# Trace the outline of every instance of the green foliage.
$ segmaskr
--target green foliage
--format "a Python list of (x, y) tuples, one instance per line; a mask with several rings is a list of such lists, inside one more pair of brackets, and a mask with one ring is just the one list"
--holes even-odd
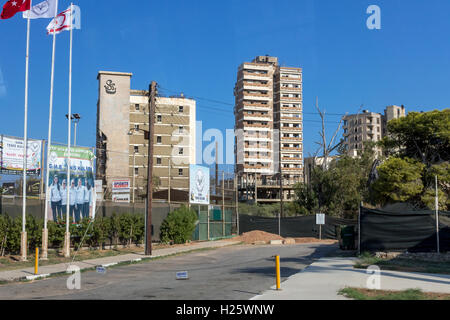
[(392, 157), (378, 167), (379, 179), (373, 184), (374, 196), (379, 203), (402, 202), (411, 201), (422, 192), (424, 187), (422, 181), (422, 175), (425, 165), (415, 160), (407, 158), (400, 158)]
[(264, 217), (272, 217), (277, 216), (280, 211), (280, 204), (255, 204), (239, 203), (239, 213), (249, 215)]
[(162, 242), (167, 243), (173, 241), (177, 244), (182, 244), (191, 239), (194, 232), (196, 223), (198, 219), (197, 215), (195, 211), (186, 207), (187, 206), (183, 206), (171, 212), (163, 222), (161, 226), (160, 237)]
[[(133, 243), (137, 244), (142, 243), (145, 232), (144, 218), (144, 214), (129, 214), (117, 215), (115, 214), (111, 217), (98, 217), (93, 221), (89, 219), (84, 219), (78, 224), (74, 224), (70, 220), (69, 230), (71, 237), (71, 245), (77, 250), (82, 240), (84, 245), (91, 247), (102, 247), (106, 240), (110, 239), (112, 243), (116, 244), (120, 243), (129, 245)], [(22, 226), (22, 219), (20, 216), (13, 219), (6, 215), (0, 215), (0, 256), (3, 252), (6, 254), (16, 254), (20, 252), (20, 246)], [(35, 247), (40, 247), (42, 243), (42, 232), (44, 224), (43, 219), (36, 219), (28, 214), (26, 217), (26, 226), (28, 241), (28, 250), (34, 250)], [(47, 221), (49, 247), (56, 248), (60, 248), (63, 246), (66, 229), (66, 225), (63, 219), (59, 224), (52, 221)]]
[(371, 142), (365, 142), (363, 151), (359, 156), (354, 158), (345, 154), (341, 154), (329, 164), (327, 170), (321, 166), (314, 166), (312, 169), (310, 182), (308, 185), (300, 183), (295, 186), (295, 194), (296, 198), (294, 204), (296, 212), (303, 214), (314, 214), (321, 211), (333, 216), (353, 218), (357, 215), (359, 205), (361, 201), (368, 201), (370, 197), (368, 183), (369, 174), (371, 170), (375, 157), (375, 143)]
[(399, 157), (405, 157), (417, 160), (429, 167), (433, 164), (450, 161), (450, 109), (446, 109), (442, 111), (437, 110), (423, 113), (411, 112), (405, 117), (392, 120), (388, 123), (387, 128), (389, 136), (383, 139), (382, 144), (387, 155), (391, 155)]

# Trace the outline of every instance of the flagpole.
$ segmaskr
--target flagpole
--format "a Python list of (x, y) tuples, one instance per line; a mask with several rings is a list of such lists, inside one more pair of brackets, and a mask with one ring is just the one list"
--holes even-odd
[(67, 181), (66, 185), (67, 189), (66, 219), (66, 228), (64, 252), (65, 257), (70, 257), (70, 243), (69, 220), (70, 201), (69, 196), (70, 198), (69, 186), (71, 186), (70, 179), (71, 167), (70, 169), (71, 159), (71, 118), (72, 112), (71, 108), (72, 100), (72, 54), (73, 32), (72, 23), (73, 25), (73, 15), (72, 17), (73, 9), (73, 3), (71, 3), (70, 8), (70, 46), (69, 69), (69, 90), (68, 113), (68, 148), (67, 171)]
[[(51, 78), (50, 98), (49, 113), (48, 140), (47, 154), (46, 177), (46, 191), (45, 210), (44, 229), (44, 233), (47, 239), (43, 239), (45, 246), (44, 250), (47, 251), (48, 239), (47, 221), (48, 219), (49, 194), (49, 168), (51, 148), (52, 119), (53, 105), (53, 98), (54, 76), (54, 70), (56, 39), (56, 33), (53, 28), (53, 42), (52, 55)], [(58, 1), (56, 1), (55, 10), (55, 19), (58, 11)], [(47, 252), (43, 253), (43, 258), (47, 258)]]
[[(29, 51), (30, 29), (30, 19), (28, 15), (27, 22), (27, 33), (26, 56), (26, 64), (25, 87), (25, 92), (24, 115), (24, 135), (23, 158), (23, 183), (22, 194), (23, 198), (22, 221), (21, 246), (21, 257), (22, 261), (27, 261), (27, 244), (26, 221), (26, 189), (27, 162), (28, 136), (27, 132), (28, 120), (28, 92), (29, 70)], [(32, 6), (32, 0), (30, 2), (30, 10)]]

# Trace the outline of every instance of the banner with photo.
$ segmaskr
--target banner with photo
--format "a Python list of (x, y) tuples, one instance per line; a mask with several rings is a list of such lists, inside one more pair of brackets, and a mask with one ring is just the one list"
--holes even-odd
[(208, 167), (206, 167), (195, 165), (190, 165), (190, 204), (196, 204), (209, 205), (210, 201), (210, 172)]
[[(24, 151), (23, 153), (24, 141), (22, 138), (17, 138), (5, 136), (1, 136), (0, 143), (0, 169), (3, 173), (16, 174), (21, 174), (23, 171), (23, 163)], [(34, 175), (32, 174), (39, 175), (41, 170), (42, 150), (42, 141), (29, 139), (28, 141), (27, 156), (27, 174)]]
[(84, 218), (93, 218), (95, 215), (95, 189), (94, 164), (94, 154), (92, 149), (80, 147), (71, 147), (70, 174), (70, 182), (67, 181), (67, 166), (68, 146), (52, 145), (50, 149), (49, 166), (49, 195), (48, 199), (51, 203), (51, 210), (53, 221), (57, 220), (64, 219), (66, 215), (67, 203), (67, 188), (69, 188), (69, 216), (77, 222)]

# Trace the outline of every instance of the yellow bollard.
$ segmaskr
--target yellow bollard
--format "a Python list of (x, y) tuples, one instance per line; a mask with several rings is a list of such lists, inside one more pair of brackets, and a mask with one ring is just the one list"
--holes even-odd
[(38, 273), (38, 269), (39, 253), (39, 248), (36, 247), (35, 258), (35, 267), (34, 272), (36, 276)]
[(281, 290), (280, 277), (280, 256), (277, 255), (276, 258), (276, 288), (277, 290)]

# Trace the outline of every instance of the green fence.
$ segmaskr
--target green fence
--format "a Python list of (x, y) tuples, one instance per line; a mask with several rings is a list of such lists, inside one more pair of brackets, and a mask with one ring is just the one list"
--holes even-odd
[[(197, 225), (193, 236), (193, 240), (210, 240), (227, 237), (231, 236), (233, 231), (233, 216), (235, 208), (231, 207), (225, 207), (224, 214), (223, 214), (221, 206), (211, 206), (209, 213), (209, 224), (208, 221), (208, 206), (197, 206), (192, 205), (191, 207), (196, 211), (199, 217), (199, 221)], [(208, 228), (209, 230), (209, 239), (208, 236)]]

